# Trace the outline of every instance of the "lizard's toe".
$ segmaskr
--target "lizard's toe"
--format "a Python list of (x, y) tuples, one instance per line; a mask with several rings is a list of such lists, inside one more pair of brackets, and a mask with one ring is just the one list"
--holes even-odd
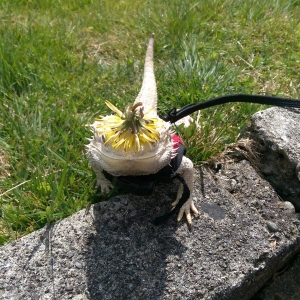
[(179, 201), (179, 199), (175, 200), (171, 205), (171, 208), (174, 209), (178, 203)]
[(102, 182), (97, 182), (96, 187), (96, 188), (100, 188), (102, 193), (107, 194), (110, 190), (111, 188), (112, 190), (113, 186), (109, 181), (100, 181)]
[(192, 200), (188, 200), (180, 209), (177, 219), (177, 221), (180, 221), (182, 218), (184, 214), (185, 214), (188, 224), (191, 225), (192, 223), (191, 211), (196, 215), (197, 215), (198, 217), (199, 213), (194, 204)]
[(199, 216), (199, 212), (195, 206), (193, 200), (190, 205), (190, 207), (193, 213), (197, 216)]

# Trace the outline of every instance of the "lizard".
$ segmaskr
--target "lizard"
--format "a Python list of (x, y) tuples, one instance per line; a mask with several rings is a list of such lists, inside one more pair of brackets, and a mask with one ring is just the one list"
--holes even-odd
[[(109, 101), (105, 101), (106, 105), (116, 114), (113, 115), (103, 116), (95, 120), (91, 127), (93, 135), (87, 147), (87, 157), (94, 172), (97, 180), (96, 187), (101, 188), (102, 193), (107, 193), (112, 187), (112, 183), (104, 177), (103, 170), (114, 176), (136, 176), (154, 174), (169, 164), (176, 154), (178, 140), (174, 139), (174, 132), (170, 122), (166, 122), (159, 117), (157, 111), (157, 92), (156, 81), (154, 71), (154, 34), (152, 34), (149, 40), (146, 52), (142, 85), (141, 89), (133, 104), (127, 105), (123, 111), (120, 110)], [(185, 214), (189, 226), (192, 224), (192, 213), (199, 216), (199, 213), (193, 202), (193, 192), (194, 170), (193, 163), (188, 157), (184, 156), (176, 172), (181, 175), (190, 191), (189, 199), (180, 207), (177, 219), (178, 223)], [(184, 188), (182, 183), (179, 183), (176, 199), (171, 205), (174, 210), (183, 193)], [(186, 120), (189, 126), (190, 120)]]

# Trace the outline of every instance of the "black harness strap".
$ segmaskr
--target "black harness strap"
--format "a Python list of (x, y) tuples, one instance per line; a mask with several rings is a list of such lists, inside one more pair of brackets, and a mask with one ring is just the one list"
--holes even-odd
[(287, 107), (300, 108), (300, 101), (296, 99), (291, 99), (272, 96), (258, 95), (236, 94), (228, 95), (211, 99), (197, 104), (189, 104), (178, 110), (176, 108), (172, 108), (168, 113), (168, 114), (162, 117), (163, 120), (168, 122), (174, 123), (180, 119), (184, 117), (189, 115), (194, 112), (200, 110), (210, 107), (227, 103), (236, 102), (261, 104), (278, 106), (281, 107)]

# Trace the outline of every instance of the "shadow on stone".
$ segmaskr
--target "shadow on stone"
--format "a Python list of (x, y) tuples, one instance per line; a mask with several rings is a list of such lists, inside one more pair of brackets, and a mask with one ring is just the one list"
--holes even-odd
[(165, 190), (158, 190), (151, 197), (147, 198), (124, 195), (120, 197), (116, 197), (108, 202), (95, 204), (91, 213), (94, 219), (95, 233), (90, 234), (87, 240), (86, 265), (88, 291), (91, 299), (138, 299), (142, 298), (149, 299), (162, 299), (167, 279), (166, 267), (169, 256), (182, 256), (186, 249), (174, 236), (174, 232), (177, 228), (176, 215), (165, 223), (158, 226), (151, 224), (155, 217), (162, 214), (159, 207), (169, 209), (167, 203), (171, 203), (171, 199), (165, 199)]

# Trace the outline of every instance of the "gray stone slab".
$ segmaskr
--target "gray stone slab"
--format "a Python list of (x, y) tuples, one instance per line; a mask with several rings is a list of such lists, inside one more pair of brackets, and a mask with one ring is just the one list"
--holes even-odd
[(300, 276), (300, 255), (296, 259), (291, 262), (286, 266), (281, 271), (274, 274), (271, 280), (255, 298), (255, 300), (300, 300), (300, 280), (299, 282)]
[(284, 200), (292, 202), (299, 213), (300, 211), (300, 110), (294, 109), (284, 109), (275, 107), (258, 112), (252, 116), (251, 124), (246, 133), (247, 136), (256, 141), (259, 146), (259, 151), (261, 154), (261, 165), (259, 170), (262, 174), (275, 188), (278, 193)]
[[(151, 197), (136, 197), (129, 195), (121, 195), (105, 202), (94, 205), (54, 224), (26, 236), (0, 249), (0, 299), (162, 299), (250, 299), (265, 283), (268, 279), (299, 251), (300, 247), (299, 231), (300, 223), (296, 214), (284, 207), (269, 183), (259, 177), (246, 160), (240, 162), (224, 164), (218, 173), (204, 167), (196, 170), (195, 192), (195, 201), (201, 213), (199, 218), (194, 218), (194, 226), (191, 233), (184, 221), (177, 224), (175, 217), (157, 227), (152, 224), (153, 218), (165, 212), (175, 196), (175, 185), (160, 186)], [(274, 224), (270, 228), (268, 221)]]
[[(246, 134), (259, 143), (261, 152), (260, 171), (263, 177), (259, 176), (246, 159), (236, 163), (232, 160), (219, 164), (216, 170), (203, 167), (196, 170), (194, 201), (200, 211), (200, 217), (195, 218), (192, 233), (184, 221), (177, 224), (175, 216), (162, 225), (156, 227), (152, 223), (153, 219), (167, 211), (170, 203), (174, 200), (176, 185), (160, 185), (151, 197), (137, 197), (127, 194), (113, 198), (106, 202), (96, 204), (69, 217), (0, 248), (0, 299), (187, 299), (250, 299), (258, 291), (300, 251), (300, 219), (289, 203), (283, 202), (266, 179), (268, 179), (284, 199), (293, 202), (297, 208), (299, 201), (299, 113), (273, 108), (254, 115)], [(270, 290), (269, 297), (277, 295)], [(294, 275), (297, 282), (296, 271)]]

